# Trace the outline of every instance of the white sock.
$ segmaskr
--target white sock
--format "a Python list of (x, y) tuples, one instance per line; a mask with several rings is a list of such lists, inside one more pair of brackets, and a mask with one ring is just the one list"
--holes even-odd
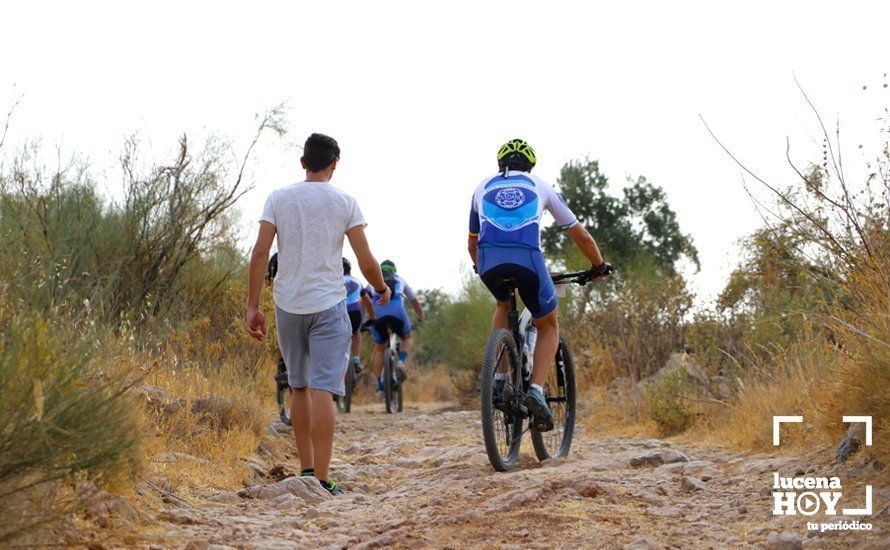
[(497, 380), (506, 380), (507, 378), (507, 373), (503, 373), (497, 372), (494, 375), (494, 379)]
[(538, 391), (542, 394), (543, 394), (543, 388), (539, 385), (533, 383), (529, 386), (533, 389), (535, 389)]

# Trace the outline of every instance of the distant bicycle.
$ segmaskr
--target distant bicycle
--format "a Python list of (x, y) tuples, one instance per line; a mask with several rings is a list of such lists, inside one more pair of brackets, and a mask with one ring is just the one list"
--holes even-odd
[(395, 333), (388, 329), (389, 344), (384, 353), (383, 361), (384, 396), (387, 413), (403, 412), (403, 396), (402, 383), (399, 379), (396, 367), (398, 363), (400, 348), (399, 339)]
[(287, 425), (291, 425), (290, 413), (291, 389), (288, 384), (288, 380), (286, 366), (283, 358), (279, 357), (275, 378), (276, 386), (276, 396), (279, 409), (279, 417), (282, 423)]
[[(481, 398), (482, 425), (485, 447), (490, 462), (494, 469), (502, 472), (511, 470), (515, 466), (519, 453), (525, 420), (531, 416), (524, 402), (531, 383), (530, 363), (533, 357), (536, 332), (530, 312), (526, 309), (519, 315), (515, 294), (517, 278), (505, 278), (500, 283), (510, 292), (511, 308), (508, 314), (508, 329), (497, 329), (490, 335), (486, 348), (482, 371)], [(544, 389), (544, 395), (553, 415), (554, 430), (540, 432), (530, 423), (531, 437), (538, 460), (567, 456), (571, 447), (576, 415), (576, 392), (574, 366), (571, 350), (565, 337), (561, 334), (553, 368), (549, 369)], [(583, 286), (592, 280), (589, 270), (575, 273), (551, 274), (555, 285), (573, 283)], [(508, 374), (501, 391), (496, 391), (495, 372)]]

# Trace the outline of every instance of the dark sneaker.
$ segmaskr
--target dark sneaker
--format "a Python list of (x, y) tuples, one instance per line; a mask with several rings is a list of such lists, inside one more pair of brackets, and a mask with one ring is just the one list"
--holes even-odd
[(331, 495), (336, 496), (344, 493), (344, 491), (338, 487), (336, 485), (333, 481), (326, 482), (319, 480), (320, 483), (324, 489), (328, 491)]
[(353, 362), (354, 371), (356, 376), (362, 372), (363, 368), (362, 364), (359, 362)]
[(405, 362), (399, 360), (396, 366), (396, 378), (399, 383), (403, 382), (407, 379), (407, 375), (408, 371)]
[(554, 426), (553, 416), (547, 404), (544, 396), (541, 392), (534, 388), (530, 388), (527, 394), (525, 403), (531, 415), (532, 421), (532, 427), (539, 432), (544, 432), (552, 430)]

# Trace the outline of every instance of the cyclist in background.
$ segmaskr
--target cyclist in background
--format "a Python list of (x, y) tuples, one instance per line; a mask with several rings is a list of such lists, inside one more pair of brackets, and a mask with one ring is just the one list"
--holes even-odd
[(392, 297), (388, 305), (380, 307), (377, 303), (377, 292), (368, 287), (371, 297), (376, 319), (370, 330), (375, 343), (375, 352), (372, 366), (374, 373), (377, 377), (377, 392), (383, 392), (383, 383), (382, 372), (384, 351), (388, 344), (388, 331), (395, 333), (401, 340), (399, 359), (396, 369), (398, 378), (401, 383), (407, 378), (407, 358), (412, 348), (413, 340), (412, 325), (404, 306), (404, 298), (409, 301), (416, 315), (418, 323), (422, 322), (424, 317), (424, 311), (414, 292), (404, 279), (396, 273), (396, 266), (392, 260), (385, 260), (381, 264), (384, 280), (392, 292)]
[[(549, 183), (530, 173), (536, 162), (535, 152), (524, 140), (514, 139), (503, 145), (497, 155), (499, 173), (484, 179), (475, 190), (470, 211), (468, 249), (477, 273), (498, 302), (492, 321), (493, 330), (499, 328), (508, 329), (507, 313), (510, 309), (510, 295), (499, 283), (506, 278), (516, 279), (519, 296), (533, 317), (537, 332), (537, 340), (534, 351), (531, 385), (525, 404), (538, 422), (553, 429), (553, 418), (542, 390), (559, 344), (556, 291), (540, 248), (540, 218), (546, 209), (592, 264), (591, 273), (594, 278), (605, 276), (611, 272), (611, 266), (604, 261), (596, 243), (589, 233), (577, 220), (562, 198)], [(495, 392), (503, 393), (506, 383), (507, 372), (495, 372)]]
[[(275, 380), (280, 389), (286, 389), (287, 383), (287, 374), (286, 365), (279, 348), (278, 351), (278, 360)], [(277, 274), (278, 270), (278, 254), (276, 251), (270, 258), (267, 267), (266, 274), (264, 280), (264, 284), (268, 287), (272, 285)]]
[(352, 331), (352, 338), (350, 351), (356, 375), (362, 371), (360, 359), (362, 315), (362, 309), (368, 311), (370, 323), (376, 321), (373, 304), (368, 289), (363, 287), (357, 279), (351, 275), (351, 264), (345, 256), (342, 260), (343, 265), (344, 281), (347, 297), (347, 312), (350, 320)]

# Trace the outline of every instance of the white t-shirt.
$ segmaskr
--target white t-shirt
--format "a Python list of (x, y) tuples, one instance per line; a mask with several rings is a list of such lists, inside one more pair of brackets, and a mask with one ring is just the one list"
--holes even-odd
[(260, 221), (269, 222), (276, 227), (278, 243), (278, 270), (273, 291), (275, 304), (284, 311), (295, 314), (309, 314), (324, 311), (346, 298), (343, 280), (342, 251), (345, 233), (354, 227), (367, 225), (355, 199), (331, 184), (322, 182), (300, 182), (273, 191), (267, 199)]

